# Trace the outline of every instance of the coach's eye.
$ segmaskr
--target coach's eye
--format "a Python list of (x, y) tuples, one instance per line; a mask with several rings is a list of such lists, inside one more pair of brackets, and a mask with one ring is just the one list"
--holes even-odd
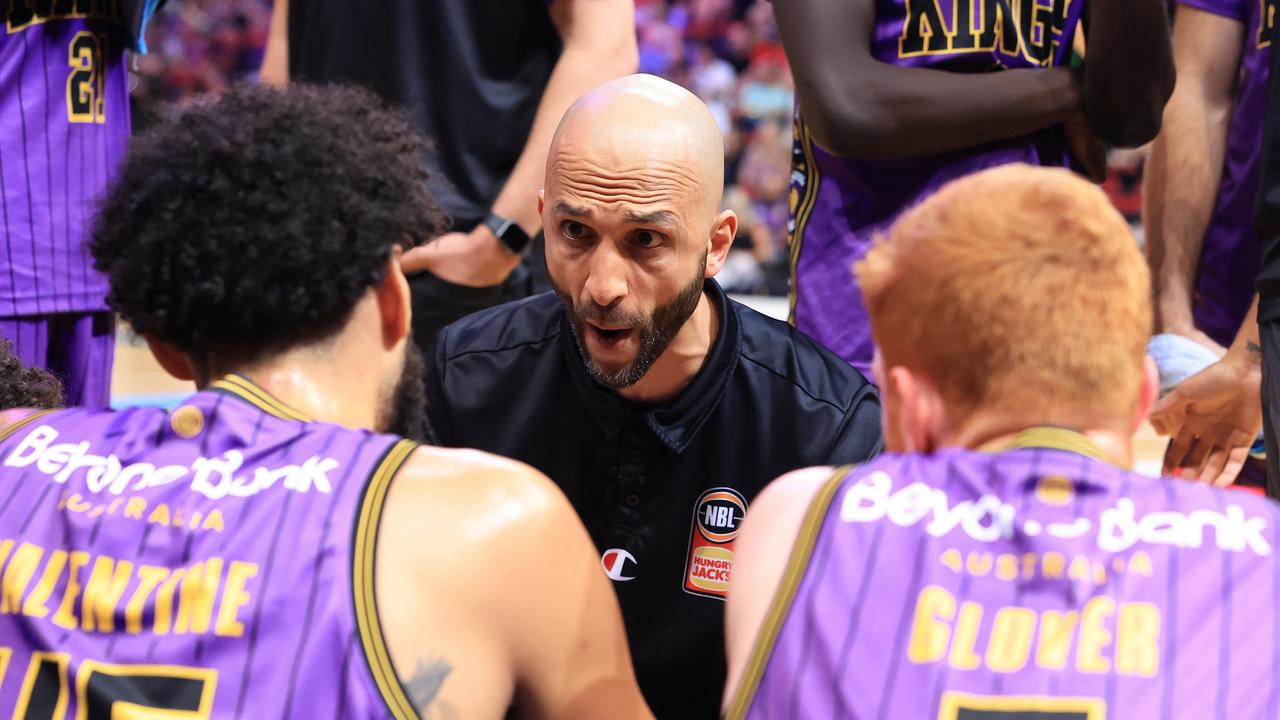
[(642, 247), (647, 249), (656, 247), (662, 243), (663, 236), (653, 231), (647, 230), (640, 230), (635, 235), (635, 242)]
[(574, 240), (583, 240), (588, 236), (589, 230), (586, 226), (578, 222), (570, 220), (563, 223), (561, 227), (562, 233), (567, 239)]

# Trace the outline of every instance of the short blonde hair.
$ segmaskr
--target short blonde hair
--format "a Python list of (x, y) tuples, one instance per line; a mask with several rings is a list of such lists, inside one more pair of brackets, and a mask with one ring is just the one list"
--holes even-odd
[(956, 180), (902, 216), (855, 267), (885, 368), (905, 366), (935, 381), (951, 415), (959, 420), (979, 408), (1011, 412), (1032, 422), (1084, 427), (1131, 417), (1139, 394), (1145, 348), (1152, 326), (1149, 271), (1129, 227), (1100, 189), (1064, 170), (1008, 164)]

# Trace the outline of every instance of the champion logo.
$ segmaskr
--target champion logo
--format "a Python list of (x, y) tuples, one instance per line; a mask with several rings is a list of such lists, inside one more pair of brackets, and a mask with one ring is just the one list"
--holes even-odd
[(623, 574), (628, 570), (627, 563), (631, 563), (633, 571), (638, 564), (634, 556), (624, 549), (609, 549), (602, 555), (602, 566), (607, 576), (614, 581), (621, 582), (632, 580), (636, 576)]

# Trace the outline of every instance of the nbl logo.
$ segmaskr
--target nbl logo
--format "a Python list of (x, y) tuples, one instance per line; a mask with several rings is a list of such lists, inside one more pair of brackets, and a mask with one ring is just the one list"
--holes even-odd
[(699, 530), (706, 539), (716, 543), (725, 543), (733, 540), (738, 533), (741, 522), (745, 518), (746, 505), (740, 494), (730, 489), (720, 489), (706, 493), (700, 500), (697, 512), (697, 525)]

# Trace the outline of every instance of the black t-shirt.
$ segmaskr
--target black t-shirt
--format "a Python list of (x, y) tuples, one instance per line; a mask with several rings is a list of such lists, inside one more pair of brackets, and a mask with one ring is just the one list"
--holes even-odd
[[(1255, 284), (1259, 295), (1258, 320), (1270, 322), (1280, 320), (1280, 52), (1272, 52), (1270, 56), (1267, 101), (1260, 154), (1259, 188), (1255, 206), (1254, 222), (1261, 246), (1261, 267)], [(1270, 32), (1273, 48), (1280, 42), (1280, 23), (1276, 23)]]
[(875, 389), (851, 366), (795, 329), (729, 300), (713, 280), (705, 290), (720, 309), (720, 333), (702, 369), (679, 396), (657, 408), (632, 403), (590, 379), (558, 298), (548, 293), (472, 315), (440, 332), (428, 381), (428, 414), (440, 445), (478, 448), (525, 462), (547, 474), (565, 493), (589, 531), (618, 595), (641, 690), (658, 718), (717, 718), (725, 677), (723, 623), (724, 591), (733, 566), (733, 543), (739, 524), (760, 490), (777, 476), (807, 466), (863, 462), (880, 449), (880, 403)]
[(510, 173), (525, 144), (543, 91), (561, 51), (560, 39), (543, 0), (297, 0), (289, 6), (289, 77), (314, 81), (355, 81), (408, 110), (417, 126), (435, 145), (425, 162), (434, 175), (431, 184), (435, 200), (454, 218), (454, 229), (468, 230), (481, 221)]

